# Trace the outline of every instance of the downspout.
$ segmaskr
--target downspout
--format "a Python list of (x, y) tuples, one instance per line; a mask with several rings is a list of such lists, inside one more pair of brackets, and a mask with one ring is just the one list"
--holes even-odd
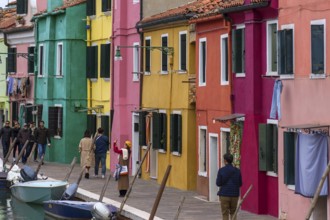
[[(111, 55), (110, 64), (111, 68), (110, 73), (110, 87), (111, 92), (110, 103), (110, 131), (109, 138), (111, 144), (112, 142), (112, 130), (114, 111), (114, 80), (115, 76), (114, 71), (114, 57), (115, 51), (114, 38), (115, 40), (114, 33), (114, 26), (115, 18), (114, 13), (115, 1), (112, 1), (111, 4), (112, 4), (111, 9), (112, 7), (112, 33), (110, 37), (111, 41)], [(111, 166), (111, 163), (110, 164)]]
[(230, 88), (230, 97), (231, 109), (231, 113), (234, 113), (235, 109), (234, 103), (235, 99), (235, 95), (233, 94), (234, 88), (234, 84), (233, 82), (234, 78), (232, 70), (232, 31), (232, 20), (227, 14), (223, 14), (224, 20), (224, 26), (227, 27), (228, 39), (228, 68), (230, 72), (230, 80), (229, 84)]
[[(142, 73), (141, 75), (140, 73), (140, 78), (139, 95), (139, 107), (142, 108), (142, 99), (143, 81), (143, 76), (144, 76), (143, 72), (144, 68), (143, 64), (144, 60), (143, 54), (143, 50), (141, 47), (140, 54), (140, 69)], [(139, 22), (137, 22), (136, 27), (137, 32), (140, 36), (140, 45), (143, 46), (144, 46), (144, 33), (140, 31), (139, 25), (138, 27)], [(141, 0), (140, 3), (140, 21), (142, 20), (143, 16), (143, 0)]]
[[(90, 28), (86, 31), (88, 32), (87, 37), (87, 46), (91, 46), (92, 42), (91, 44), (92, 29), (92, 25), (91, 25), (92, 23), (89, 17), (87, 15), (86, 23), (87, 23), (86, 25)], [(88, 106), (91, 107), (92, 107), (92, 82), (89, 78), (88, 80), (88, 88), (90, 96), (88, 102), (89, 102)]]

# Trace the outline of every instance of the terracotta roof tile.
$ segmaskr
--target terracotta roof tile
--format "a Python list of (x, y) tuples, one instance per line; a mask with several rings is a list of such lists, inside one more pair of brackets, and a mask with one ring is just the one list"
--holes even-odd
[(16, 8), (12, 8), (10, 9), (4, 9), (0, 11), (0, 29), (4, 29), (9, 28), (15, 26), (16, 20)]
[(75, 6), (86, 2), (86, 0), (65, 0), (63, 6), (56, 8), (55, 11), (58, 10), (60, 10)]

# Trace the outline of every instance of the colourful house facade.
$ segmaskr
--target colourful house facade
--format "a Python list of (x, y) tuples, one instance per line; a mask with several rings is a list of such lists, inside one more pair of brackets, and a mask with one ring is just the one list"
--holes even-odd
[[(197, 174), (197, 192), (211, 201), (218, 201), (216, 180), (218, 169), (224, 165), (222, 155), (228, 151), (230, 143), (230, 124), (226, 123), (220, 123), (214, 119), (232, 114), (232, 109), (230, 97), (232, 80), (230, 70), (228, 63), (231, 53), (230, 46), (230, 23), (225, 20), (222, 15), (213, 13), (206, 15), (204, 14), (196, 15), (192, 21), (195, 25), (196, 43), (196, 57), (195, 61), (197, 77), (196, 78), (196, 139), (197, 147), (196, 152), (198, 173)], [(216, 5), (204, 2), (197, 6), (202, 13), (207, 9), (211, 11), (214, 10)]]
[[(320, 154), (311, 161), (309, 157), (310, 153), (306, 155), (298, 154), (301, 150), (300, 146), (318, 152), (318, 149), (322, 149), (321, 145), (306, 145), (307, 140), (302, 141), (301, 137), (325, 136), (328, 141), (330, 119), (328, 114), (329, 102), (329, 90), (330, 86), (327, 72), (330, 64), (329, 55), (330, 48), (328, 43), (329, 33), (328, 23), (330, 18), (327, 8), (330, 6), (330, 2), (314, 1), (279, 1), (279, 6), (278, 29), (280, 40), (279, 48), (282, 53), (283, 59), (279, 65), (281, 66), (280, 79), (283, 85), (283, 89), (280, 97), (282, 117), (280, 121), (279, 138), (279, 149), (284, 149), (278, 152), (279, 172), (278, 170), (279, 192), (279, 218), (284, 219), (308, 219), (307, 215), (312, 203), (312, 198), (316, 191), (316, 186), (309, 186), (313, 195), (303, 194), (299, 190), (299, 186), (306, 183), (303, 178), (307, 177), (309, 183), (313, 179), (316, 184), (320, 182), (320, 178), (324, 173), (326, 167), (319, 167), (316, 171), (312, 169), (303, 169), (301, 173), (301, 164), (297, 161), (304, 161), (312, 163), (314, 167), (318, 167), (318, 165), (321, 161), (328, 162), (329, 155), (328, 151), (329, 147), (328, 143), (324, 146), (327, 152)], [(327, 194), (318, 198), (313, 211), (309, 219), (330, 219), (329, 206), (329, 192), (327, 189)], [(329, 173), (323, 185), (329, 187)], [(311, 172), (319, 178), (307, 176)], [(304, 177), (299, 181), (298, 176)], [(300, 10), (305, 7), (307, 10)], [(287, 40), (282, 40), (284, 36)]]
[(195, 77), (195, 49), (194, 36), (190, 34), (190, 28), (192, 28), (188, 22), (191, 15), (186, 13), (187, 6), (182, 6), (148, 17), (143, 18), (139, 23), (138, 26), (143, 33), (144, 59), (142, 71), (143, 71), (143, 79), (141, 107), (139, 114), (139, 143), (141, 147), (141, 155), (145, 155), (146, 147), (150, 144), (151, 148), (146, 161), (142, 166), (141, 175), (143, 179), (156, 179), (159, 184), (161, 181), (169, 164), (173, 167), (166, 184), (171, 187), (188, 190), (196, 189), (196, 144), (195, 139), (196, 135), (195, 128), (196, 121), (195, 108), (195, 95), (194, 91)]
[(46, 155), (46, 160), (67, 163), (71, 162), (73, 157), (79, 155), (77, 146), (86, 129), (87, 121), (85, 112), (80, 112), (81, 106), (87, 107), (86, 74), (86, 69), (84, 64), (86, 63), (86, 25), (84, 20), (86, 19), (86, 6), (85, 1), (64, 2), (60, 0), (56, 0), (47, 2), (47, 11), (43, 11), (35, 15), (33, 18), (35, 30), (36, 54), (35, 63), (37, 67), (35, 71), (35, 100), (37, 121), (44, 120), (45, 126), (49, 128), (51, 135), (52, 147), (47, 150)]
[[(134, 111), (139, 110), (140, 104), (140, 84), (142, 75), (140, 74), (141, 50), (133, 48), (135, 46), (141, 46), (140, 39), (140, 35), (137, 31), (136, 24), (140, 19), (140, 0), (136, 0), (132, 1), (114, 1), (113, 20), (113, 33), (112, 37), (114, 46), (113, 49), (122, 46), (120, 50), (122, 56), (122, 60), (116, 60), (115, 56), (112, 71), (111, 104), (113, 112), (113, 118), (111, 134), (111, 141), (117, 140), (119, 146), (123, 146), (125, 141), (129, 139), (132, 143), (131, 172), (134, 176), (138, 168), (138, 163), (140, 159), (140, 154), (138, 137), (138, 133), (134, 127), (138, 122), (138, 114)], [(113, 170), (118, 160), (117, 155), (111, 150), (111, 166)]]
[[(111, 83), (110, 79), (111, 65), (111, 46), (112, 42), (111, 38), (112, 32), (112, 8), (111, 1), (102, 1), (86, 0), (87, 5), (86, 9), (87, 21), (86, 25), (87, 33), (87, 47), (86, 66), (87, 88), (86, 86), (87, 94), (87, 108), (82, 107), (80, 111), (87, 111), (87, 127), (94, 135), (98, 127), (104, 128), (104, 134), (108, 136), (110, 135), (110, 117), (111, 113), (110, 109), (111, 103)], [(109, 154), (107, 160), (109, 165)]]
[(227, 16), (227, 20), (231, 22), (231, 30), (229, 39), (232, 39), (231, 71), (233, 80), (231, 92), (232, 108), (232, 113), (240, 116), (243, 121), (239, 130), (240, 136), (238, 152), (235, 152), (239, 162), (243, 180), (243, 185), (241, 191), (243, 195), (252, 184), (253, 189), (242, 205), (242, 209), (259, 214), (267, 214), (278, 217), (278, 164), (280, 164), (277, 159), (278, 146), (277, 142), (278, 118), (270, 118), (270, 112), (273, 93), (274, 83), (278, 76), (277, 63), (277, 33), (278, 1), (268, 1), (252, 0), (250, 1), (231, 1), (224, 3), (220, 2), (220, 8), (219, 13), (223, 14)]
[[(9, 119), (10, 114), (8, 113), (10, 112), (9, 105), (9, 99), (7, 95), (7, 90), (6, 63), (5, 61), (2, 61), (3, 57), (2, 60), (1, 58), (2, 63), (0, 66), (0, 127), (1, 129), (5, 121)], [(7, 53), (7, 47), (4, 43), (4, 38), (3, 33), (0, 33), (0, 53)], [(1, 24), (1, 19), (0, 22)]]

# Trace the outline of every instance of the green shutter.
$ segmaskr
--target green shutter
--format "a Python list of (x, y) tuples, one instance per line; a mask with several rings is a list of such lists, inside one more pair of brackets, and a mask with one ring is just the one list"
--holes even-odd
[(277, 125), (273, 125), (273, 154), (273, 165), (272, 170), (276, 173), (278, 173), (278, 129)]
[(232, 30), (232, 72), (235, 73), (237, 72), (236, 64), (237, 66), (236, 58), (237, 54), (236, 56), (237, 51), (236, 46), (237, 48), (236, 36), (237, 30)]
[(259, 171), (267, 171), (267, 125), (265, 124), (259, 124)]
[(17, 14), (27, 14), (27, 9), (28, 3), (27, 1), (29, 0), (17, 0)]
[(101, 126), (104, 130), (104, 134), (109, 137), (110, 133), (108, 132), (110, 132), (109, 127), (109, 116), (107, 115), (102, 115), (101, 118)]
[(34, 73), (34, 53), (35, 47), (28, 47), (28, 73)]
[(96, 115), (92, 114), (88, 114), (87, 117), (87, 128), (91, 133), (91, 134), (95, 135), (96, 129)]
[(273, 152), (274, 146), (274, 140), (273, 133), (275, 129), (273, 124), (267, 124), (266, 127), (266, 171), (273, 171), (274, 160), (273, 156), (274, 150)]
[(26, 104), (25, 107), (25, 123), (31, 123), (33, 120), (33, 116), (32, 112), (33, 108), (32, 109), (31, 104)]
[(146, 118), (147, 112), (143, 112), (145, 111), (139, 113), (139, 145), (141, 146), (145, 146), (147, 144), (146, 141)]
[(92, 47), (88, 46), (87, 45), (86, 56), (86, 78), (92, 78), (92, 57), (93, 59), (92, 54)]
[(8, 64), (7, 68), (8, 66), (8, 72), (15, 72), (16, 74), (17, 65), (16, 48), (8, 48), (8, 61), (7, 66)]
[(241, 40), (240, 38), (241, 44), (241, 51), (240, 49), (241, 55), (241, 72), (244, 73), (245, 73), (245, 28), (239, 30), (241, 30)]
[(161, 124), (161, 133), (160, 144), (160, 148), (166, 151), (167, 149), (167, 117), (166, 113), (164, 113), (160, 114), (161, 118), (160, 116)]
[(188, 69), (186, 67), (186, 56), (187, 52), (186, 47), (187, 42), (186, 39), (187, 35), (185, 34), (181, 34), (180, 37), (180, 53), (181, 51), (180, 57), (181, 63), (180, 70), (184, 70)]
[(86, 11), (86, 15), (88, 16), (92, 16), (96, 14), (96, 7), (95, 3), (96, 4), (95, 0), (87, 0)]
[[(168, 71), (168, 55), (166, 53), (162, 52), (162, 71)], [(162, 37), (162, 47), (167, 47), (168, 45), (168, 37), (166, 36), (164, 37)]]
[(181, 155), (182, 151), (182, 117), (181, 115), (177, 115), (177, 150)]
[(284, 132), (283, 137), (284, 135), (284, 183), (288, 185), (294, 185), (295, 183), (295, 153), (294, 138), (295, 134), (292, 132)]
[(93, 72), (92, 70), (93, 74), (92, 78), (98, 78), (98, 46), (96, 45), (92, 47), (93, 53), (92, 66)]
[(18, 120), (17, 121), (19, 120), (18, 115), (18, 102), (14, 101), (12, 103), (11, 115), (12, 113), (12, 122), (13, 124), (14, 120)]
[(159, 149), (160, 147), (160, 117), (159, 113), (155, 112), (153, 112), (152, 121), (152, 145), (153, 149)]
[(40, 106), (40, 103), (37, 107), (37, 115), (38, 125), (39, 123), (42, 119), (43, 113), (43, 105), (41, 104)]
[(150, 44), (150, 39), (146, 39), (148, 40), (145, 40), (145, 46), (146, 44), (145, 53), (145, 70), (146, 72), (150, 72), (150, 65), (151, 51), (148, 47), (152, 46)]
[(176, 152), (178, 147), (177, 144), (177, 131), (178, 125), (177, 127), (178, 121), (178, 119), (177, 114), (171, 114), (170, 123), (170, 143), (171, 147), (170, 145), (171, 152)]
[(288, 74), (293, 74), (293, 30), (291, 29), (287, 29), (289, 30), (285, 30), (285, 54), (285, 73)]
[(277, 39), (278, 43), (277, 41), (278, 58), (278, 73), (281, 74), (285, 74), (284, 66), (285, 62), (284, 52), (285, 48), (284, 39), (284, 32), (283, 30), (279, 30), (277, 33)]
[(101, 68), (100, 77), (103, 78), (110, 78), (110, 44), (102, 44), (101, 47)]
[(111, 10), (111, 0), (102, 0), (102, 12), (112, 11)]
[(58, 111), (57, 107), (49, 107), (48, 114), (48, 127), (50, 135), (50, 136), (54, 136), (56, 134), (58, 118)]

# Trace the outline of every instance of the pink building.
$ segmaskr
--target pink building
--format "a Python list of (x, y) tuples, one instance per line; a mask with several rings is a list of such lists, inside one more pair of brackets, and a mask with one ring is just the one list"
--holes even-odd
[[(328, 152), (328, 143), (315, 145), (305, 145), (309, 142), (301, 138), (311, 138), (320, 136), (320, 131), (325, 134), (328, 140), (330, 119), (329, 115), (330, 83), (327, 72), (330, 61), (328, 52), (330, 48), (328, 42), (330, 30), (328, 27), (330, 2), (317, 0), (279, 0), (279, 7), (278, 30), (281, 44), (279, 45), (282, 62), (278, 62), (281, 70), (280, 76), (283, 86), (281, 97), (282, 118), (279, 122), (279, 148), (278, 155), (279, 207), (279, 214), (281, 219), (305, 219), (312, 201), (309, 197), (313, 195), (325, 168), (328, 158), (328, 153), (321, 153), (311, 160), (312, 151), (317, 152), (324, 147)], [(313, 214), (310, 219), (330, 219), (329, 206), (329, 195), (318, 198)], [(301, 186), (315, 181), (314, 185), (308, 185), (307, 190), (311, 190), (312, 195), (307, 194), (301, 191)], [(310, 165), (317, 166), (323, 161), (323, 167), (314, 170)], [(330, 175), (323, 184), (328, 187)], [(306, 154), (302, 154), (307, 149), (312, 150)], [(300, 169), (305, 165), (305, 169)], [(325, 193), (328, 194), (328, 188)]]
[(16, 7), (16, 25), (3, 31), (5, 35), (5, 43), (8, 47), (7, 66), (7, 70), (8, 76), (7, 80), (10, 88), (9, 94), (10, 101), (11, 121), (18, 120), (21, 124), (26, 122), (35, 121), (36, 115), (32, 113), (35, 109), (34, 102), (34, 72), (35, 68), (34, 59), (34, 50), (35, 46), (34, 29), (33, 25), (30, 21), (33, 15), (39, 11), (46, 9), (47, 1), (41, 0), (30, 0), (26, 1), (17, 1), (16, 5), (12, 3), (10, 7)]
[[(140, 68), (140, 53), (135, 48), (121, 48), (122, 60), (113, 62), (111, 94), (112, 94), (112, 108), (114, 112), (111, 134), (111, 141), (118, 140), (118, 144), (122, 146), (126, 140), (132, 141), (132, 173), (135, 173), (136, 169), (136, 163), (139, 159), (139, 152), (138, 131), (134, 127), (138, 122), (138, 115), (133, 112), (138, 110), (140, 105), (140, 81), (141, 75), (139, 74)], [(113, 29), (112, 42), (113, 48), (120, 46), (136, 46), (140, 45), (140, 37), (135, 26), (140, 19), (140, 0), (135, 0), (133, 1), (113, 1), (114, 6), (113, 15)], [(118, 163), (118, 157), (111, 151), (111, 169), (113, 169), (115, 164)]]

